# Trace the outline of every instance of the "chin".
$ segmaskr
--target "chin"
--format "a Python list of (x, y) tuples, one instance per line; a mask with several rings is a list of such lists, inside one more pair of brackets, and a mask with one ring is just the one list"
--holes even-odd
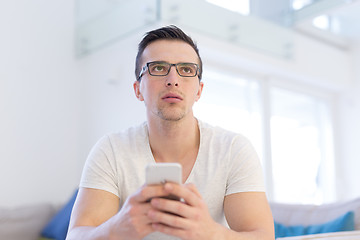
[(163, 116), (161, 117), (163, 120), (175, 122), (179, 121), (183, 119), (183, 116)]
[(185, 116), (184, 112), (172, 111), (171, 112), (159, 111), (158, 114), (159, 112), (158, 116), (162, 119), (168, 121), (179, 121), (185, 117)]

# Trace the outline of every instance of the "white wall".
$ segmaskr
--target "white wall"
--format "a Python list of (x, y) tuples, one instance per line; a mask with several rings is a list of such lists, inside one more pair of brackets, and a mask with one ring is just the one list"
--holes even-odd
[(72, 1), (22, 0), (0, 2), (0, 107), (0, 206), (12, 206), (27, 203), (48, 201), (55, 202), (61, 202), (68, 198), (74, 189), (79, 178), (77, 164), (79, 157), (79, 120), (81, 116), (82, 84), (73, 54), (74, 27), (73, 29), (74, 14)]
[[(133, 83), (135, 79), (134, 69), (135, 65), (135, 57), (137, 50), (137, 44), (146, 29), (142, 29), (140, 33), (134, 33), (134, 35), (126, 37), (117, 43), (106, 47), (78, 60), (80, 69), (83, 74), (86, 91), (86, 103), (84, 107), (85, 111), (84, 131), (82, 134), (83, 147), (86, 154), (98, 139), (105, 134), (109, 132), (118, 131), (145, 121), (144, 104), (136, 99), (133, 88)], [(81, 164), (83, 164), (86, 156), (82, 157)]]
[[(48, 201), (59, 203), (67, 199), (78, 183), (84, 161), (88, 152), (97, 139), (108, 132), (120, 130), (143, 121), (145, 117), (143, 104), (137, 101), (133, 93), (132, 84), (135, 78), (133, 72), (137, 43), (147, 29), (141, 29), (130, 36), (124, 37), (114, 44), (103, 48), (86, 57), (78, 59), (74, 59), (74, 7), (72, 1), (58, 1), (35, 0), (30, 3), (25, 0), (0, 2), (0, 27), (1, 31), (0, 58), (0, 147), (0, 187), (1, 191), (0, 206), (12, 206), (21, 204)], [(290, 61), (265, 55), (215, 40), (190, 31), (191, 35), (197, 40), (205, 64), (214, 65), (221, 59), (229, 64), (223, 64), (224, 69), (234, 68), (239, 71), (252, 72), (263, 75), (273, 75), (296, 81), (306, 81), (332, 89), (348, 89), (354, 82), (350, 56), (345, 52), (315, 43), (308, 39), (296, 38), (296, 57)], [(355, 141), (357, 137), (350, 126), (358, 124), (360, 99), (356, 95), (356, 91), (351, 89), (352, 97), (345, 97), (343, 103), (346, 116), (339, 121), (341, 127), (346, 127), (341, 138), (345, 147), (340, 153), (346, 165), (342, 165), (343, 170), (351, 172), (346, 182), (351, 182), (351, 178), (356, 176), (352, 161), (358, 162), (356, 156), (360, 155)], [(347, 187), (356, 195), (355, 184)], [(353, 105), (348, 105), (348, 98)], [(354, 115), (354, 120), (348, 119)]]

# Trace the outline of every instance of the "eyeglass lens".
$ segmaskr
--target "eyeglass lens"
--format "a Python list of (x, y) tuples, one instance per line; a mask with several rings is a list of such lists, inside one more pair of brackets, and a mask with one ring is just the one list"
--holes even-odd
[(180, 76), (187, 77), (193, 77), (197, 75), (198, 67), (196, 64), (192, 63), (184, 63), (172, 64), (165, 62), (151, 62), (148, 64), (148, 68), (150, 75), (159, 76), (167, 76), (170, 71), (171, 66), (175, 66), (177, 71)]

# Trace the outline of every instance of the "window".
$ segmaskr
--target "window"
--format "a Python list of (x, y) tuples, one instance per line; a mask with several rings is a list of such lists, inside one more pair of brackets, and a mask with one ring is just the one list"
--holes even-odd
[(324, 30), (328, 30), (330, 25), (330, 19), (328, 15), (320, 15), (322, 16), (315, 17), (313, 20), (313, 25), (318, 28)]
[[(331, 32), (336, 34), (340, 34), (342, 30), (342, 24), (341, 17), (340, 17), (336, 15), (329, 15), (323, 14), (325, 15), (319, 15), (313, 18), (312, 21), (312, 25), (316, 28), (322, 30)], [(317, 13), (321, 12), (320, 9), (324, 8), (323, 10), (331, 7), (333, 3), (329, 2), (328, 4), (323, 4), (320, 6), (312, 6), (310, 5), (315, 5), (321, 1), (309, 0), (292, 0), (292, 8), (295, 12), (296, 11), (300, 10), (306, 7), (311, 7), (313, 12)]]
[(336, 34), (340, 34), (341, 30), (341, 22), (339, 18), (340, 17), (325, 15), (322, 15), (315, 17), (312, 22), (314, 27), (315, 27), (322, 30), (329, 31)]
[[(307, 93), (284, 89), (270, 84), (262, 80), (235, 76), (207, 70), (207, 75), (204, 75), (205, 83), (203, 94), (199, 102), (195, 104), (194, 109), (195, 116), (211, 124), (220, 126), (226, 129), (241, 133), (249, 138), (263, 161), (270, 161), (270, 164), (263, 162), (266, 179), (272, 179), (272, 185), (267, 189), (270, 200), (279, 202), (294, 203), (307, 203), (318, 204), (333, 201), (335, 196), (334, 181), (334, 171), (332, 145), (331, 105), (327, 99)], [(270, 156), (262, 156), (267, 152), (271, 152)]]
[(206, 79), (205, 87), (200, 100), (194, 106), (194, 112), (195, 116), (215, 126), (220, 126), (226, 129), (236, 132), (241, 133), (249, 138), (257, 152), (261, 157), (262, 153), (262, 140), (260, 108), (260, 92), (258, 82), (219, 73), (207, 70), (203, 78)]
[[(324, 202), (324, 188), (326, 187), (321, 180), (322, 173), (320, 168), (327, 162), (331, 162), (333, 159), (326, 159), (326, 151), (332, 147), (329, 137), (331, 134), (331, 125), (327, 122), (330, 117), (329, 108), (326, 102), (315, 97), (305, 94), (287, 90), (276, 87), (270, 87), (271, 115), (270, 123), (271, 129), (271, 142), (272, 162), (274, 191), (273, 195), (275, 201), (291, 203), (307, 203), (320, 204)], [(325, 174), (329, 174), (331, 178), (334, 178), (332, 167), (328, 166)]]
[(250, 11), (250, 1), (248, 0), (235, 1), (231, 0), (207, 0), (207, 2), (211, 3), (218, 6), (225, 8), (231, 11), (237, 12), (243, 15), (249, 15)]
[(315, 1), (313, 0), (292, 0), (292, 7), (294, 10), (298, 10), (303, 8), (313, 3)]

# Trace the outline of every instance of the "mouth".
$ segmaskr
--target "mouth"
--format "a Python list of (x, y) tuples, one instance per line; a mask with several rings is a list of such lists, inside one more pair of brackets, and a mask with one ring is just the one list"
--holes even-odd
[(164, 100), (168, 100), (166, 99), (172, 100), (170, 99), (179, 100), (183, 100), (181, 96), (176, 94), (170, 93), (165, 95), (161, 98)]
[(180, 102), (184, 99), (179, 95), (174, 93), (168, 93), (166, 94), (162, 97), (162, 99), (165, 103), (166, 102), (170, 104), (175, 104)]

